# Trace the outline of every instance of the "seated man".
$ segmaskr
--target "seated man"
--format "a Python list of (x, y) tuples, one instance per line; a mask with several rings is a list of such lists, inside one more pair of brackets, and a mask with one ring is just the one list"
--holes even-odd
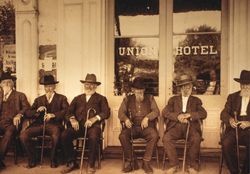
[(167, 174), (171, 174), (176, 172), (179, 166), (179, 162), (177, 157), (176, 148), (174, 144), (175, 141), (182, 138), (185, 138), (189, 121), (190, 125), (190, 129), (189, 132), (188, 139), (190, 143), (189, 153), (190, 163), (189, 173), (197, 173), (196, 160), (198, 156), (200, 147), (201, 139), (201, 131), (200, 127), (199, 120), (206, 119), (207, 113), (203, 107), (202, 108), (202, 103), (200, 99), (196, 97), (191, 95), (193, 86), (192, 82), (192, 77), (186, 74), (181, 75), (177, 84), (175, 85), (181, 88), (181, 95), (174, 96), (169, 99), (168, 103), (162, 111), (162, 115), (164, 119), (168, 119), (167, 129), (163, 138), (163, 143), (165, 152), (166, 152), (170, 162), (170, 167), (167, 171)]
[(127, 166), (123, 169), (124, 174), (125, 173), (131, 172), (133, 169), (136, 170), (139, 168), (137, 163), (136, 156), (132, 157), (132, 147), (130, 139), (131, 139), (131, 130), (132, 132), (133, 138), (143, 138), (147, 140), (146, 149), (143, 159), (143, 168), (146, 173), (153, 173), (153, 169), (151, 167), (149, 163), (151, 160), (154, 148), (159, 138), (158, 132), (155, 127), (155, 120), (160, 114), (158, 107), (153, 96), (144, 94), (145, 88), (144, 83), (142, 78), (136, 78), (133, 82), (132, 86), (132, 90), (134, 94), (126, 97), (123, 101), (119, 109), (118, 116), (120, 120), (125, 123), (126, 128), (121, 131), (119, 138), (124, 151), (125, 159), (129, 162)]
[(46, 75), (40, 79), (40, 84), (44, 85), (45, 94), (35, 99), (34, 103), (31, 107), (31, 109), (26, 112), (26, 117), (31, 119), (31, 124), (20, 134), (20, 139), (28, 155), (28, 163), (27, 168), (32, 168), (36, 166), (35, 155), (34, 147), (32, 145), (31, 138), (37, 136), (42, 135), (44, 127), (43, 128), (43, 124), (45, 120), (45, 134), (51, 136), (52, 140), (51, 159), (51, 167), (53, 168), (57, 167), (57, 163), (55, 154), (58, 143), (59, 142), (60, 134), (63, 129), (62, 122), (63, 120), (69, 105), (65, 96), (55, 92), (56, 85), (59, 81), (56, 81), (52, 75)]
[(7, 149), (11, 141), (15, 136), (22, 118), (26, 110), (29, 109), (30, 105), (27, 100), (26, 96), (22, 93), (15, 90), (14, 89), (14, 82), (16, 79), (16, 77), (12, 76), (8, 73), (2, 73), (2, 75), (0, 78), (1, 83), (0, 84), (1, 88), (0, 93), (0, 132), (3, 137), (1, 140), (0, 147), (0, 170), (6, 167), (3, 161), (5, 155), (7, 151)]
[(244, 166), (241, 172), (243, 174), (250, 174), (249, 164), (250, 165), (249, 157), (250, 151), (250, 71), (244, 70), (241, 73), (240, 78), (234, 78), (234, 80), (240, 83), (241, 90), (229, 95), (226, 102), (225, 107), (221, 113), (221, 119), (226, 125), (226, 131), (224, 136), (222, 140), (222, 147), (223, 155), (225, 159), (227, 166), (231, 174), (239, 174), (240, 172), (238, 168), (237, 162), (236, 147), (236, 133), (235, 129), (238, 125), (238, 136), (239, 144), (245, 145), (247, 148), (247, 152), (245, 158)]
[(61, 137), (62, 145), (66, 162), (67, 160), (67, 166), (60, 173), (68, 173), (79, 167), (76, 163), (76, 155), (74, 152), (73, 140), (79, 137), (83, 137), (85, 129), (87, 126), (88, 147), (89, 151), (88, 156), (88, 174), (95, 174), (95, 162), (97, 154), (97, 146), (101, 136), (101, 122), (109, 118), (110, 114), (110, 109), (106, 97), (96, 93), (97, 86), (102, 84), (96, 80), (95, 74), (87, 74), (85, 80), (80, 80), (84, 85), (84, 94), (79, 95), (74, 98), (69, 107), (68, 112), (66, 116), (70, 123), (69, 127), (62, 133)]

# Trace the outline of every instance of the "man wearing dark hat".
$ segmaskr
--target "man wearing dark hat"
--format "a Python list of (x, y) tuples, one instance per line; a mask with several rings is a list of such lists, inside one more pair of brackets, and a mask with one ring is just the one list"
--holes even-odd
[(62, 145), (66, 161), (67, 161), (67, 166), (60, 173), (68, 173), (79, 167), (76, 163), (76, 154), (74, 153), (73, 140), (79, 137), (83, 137), (85, 129), (87, 126), (88, 147), (89, 151), (88, 156), (88, 173), (91, 174), (95, 173), (95, 162), (97, 154), (97, 146), (100, 139), (101, 133), (101, 122), (109, 118), (110, 114), (110, 109), (106, 97), (101, 95), (96, 92), (97, 86), (99, 86), (101, 83), (96, 80), (95, 74), (87, 74), (85, 80), (80, 80), (84, 87), (84, 94), (79, 95), (75, 97), (71, 103), (66, 117), (69, 121), (70, 124), (68, 128), (62, 133), (61, 137)]
[(1, 88), (0, 93), (0, 134), (4, 136), (3, 137), (0, 144), (0, 170), (4, 168), (5, 168), (5, 164), (3, 162), (4, 156), (11, 141), (14, 137), (16, 135), (18, 128), (19, 130), (19, 125), (24, 114), (27, 109), (29, 109), (30, 105), (27, 100), (26, 96), (22, 93), (15, 90), (14, 87), (14, 82), (17, 78), (8, 73), (3, 72), (1, 77), (0, 78), (1, 83), (0, 84)]
[(45, 134), (51, 136), (52, 140), (51, 159), (51, 167), (53, 168), (57, 167), (57, 163), (55, 154), (56, 152), (56, 148), (58, 144), (61, 132), (63, 129), (62, 122), (67, 111), (69, 105), (65, 96), (55, 92), (56, 85), (59, 81), (55, 81), (53, 75), (44, 75), (40, 80), (40, 84), (44, 86), (45, 94), (41, 96), (36, 98), (30, 110), (26, 111), (26, 117), (31, 119), (31, 124), (20, 134), (20, 139), (28, 155), (28, 163), (27, 168), (35, 167), (36, 163), (35, 158), (35, 151), (33, 145), (32, 147), (32, 142), (31, 138), (40, 135), (42, 135), (44, 127), (43, 126), (45, 120)]
[[(235, 129), (237, 126), (239, 130), (238, 132), (239, 144), (247, 147), (247, 151), (245, 157), (244, 165), (241, 173), (247, 174), (250, 173), (249, 165), (250, 165), (249, 157), (250, 151), (250, 71), (242, 70), (239, 78), (233, 78), (236, 82), (240, 83), (241, 90), (231, 94), (228, 96), (227, 101), (223, 110), (221, 113), (221, 119), (226, 125), (226, 129), (225, 134), (222, 141), (222, 147), (223, 155), (225, 159), (227, 166), (231, 174), (239, 174), (237, 162), (236, 147), (236, 133)], [(234, 120), (236, 116), (237, 120)]]
[(138, 77), (133, 81), (132, 85), (132, 89), (133, 95), (130, 95), (125, 98), (124, 99), (119, 109), (118, 114), (120, 121), (125, 123), (125, 128), (121, 132), (119, 136), (120, 141), (124, 152), (125, 158), (128, 163), (123, 170), (124, 173), (126, 173), (139, 169), (135, 154), (133, 158), (132, 153), (132, 147), (130, 139), (132, 134), (134, 138), (143, 138), (147, 140), (146, 149), (143, 159), (143, 164), (142, 168), (144, 169), (145, 173), (153, 173), (153, 170), (149, 163), (150, 163), (155, 146), (159, 138), (158, 132), (155, 127), (155, 122), (157, 118), (160, 114), (160, 112), (153, 96), (144, 94), (145, 88), (143, 78)]
[(190, 126), (188, 138), (190, 145), (189, 150), (189, 154), (190, 164), (189, 173), (198, 173), (197, 170), (196, 160), (199, 152), (201, 140), (201, 131), (199, 121), (206, 118), (207, 114), (206, 110), (202, 107), (202, 103), (200, 99), (192, 95), (193, 81), (191, 75), (184, 74), (179, 77), (176, 86), (180, 87), (181, 95), (177, 95), (170, 98), (167, 104), (163, 110), (162, 113), (167, 125), (166, 124), (167, 129), (164, 135), (163, 139), (163, 143), (165, 151), (169, 159), (170, 164), (170, 168), (165, 172), (168, 174), (176, 173), (179, 167), (179, 162), (177, 157), (176, 148), (174, 144), (175, 141), (182, 138), (185, 138), (189, 121)]

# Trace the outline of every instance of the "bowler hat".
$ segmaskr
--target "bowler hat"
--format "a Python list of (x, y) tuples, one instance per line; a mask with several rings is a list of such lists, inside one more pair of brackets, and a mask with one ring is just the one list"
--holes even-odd
[(144, 80), (143, 78), (138, 77), (136, 78), (135, 78), (131, 86), (132, 88), (141, 89), (145, 89)]
[(96, 75), (94, 74), (87, 74), (85, 78), (85, 80), (80, 80), (80, 82), (85, 83), (91, 83), (99, 85), (102, 83), (100, 81), (99, 83), (96, 79)]
[(182, 74), (184, 75), (181, 75), (177, 81), (176, 86), (181, 86), (191, 83), (193, 83), (193, 80), (191, 76), (187, 74)]
[(11, 75), (11, 73), (9, 72), (3, 72), (0, 78), (0, 82), (1, 81), (9, 79), (15, 81), (16, 79), (16, 77)]
[(240, 76), (240, 78), (234, 78), (235, 81), (243, 84), (250, 84), (250, 71), (244, 70), (242, 70)]
[(45, 75), (40, 79), (39, 83), (42, 85), (50, 85), (59, 83), (59, 81), (55, 81), (54, 76), (52, 75)]

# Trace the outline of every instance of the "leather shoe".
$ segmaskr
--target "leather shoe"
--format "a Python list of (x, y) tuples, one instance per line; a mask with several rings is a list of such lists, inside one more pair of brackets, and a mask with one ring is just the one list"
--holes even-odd
[(26, 167), (26, 168), (31, 169), (29, 168), (34, 168), (36, 165), (36, 163), (32, 161), (33, 162), (28, 162), (28, 163)]
[(123, 173), (128, 173), (134, 170), (138, 170), (139, 168), (139, 166), (137, 160), (134, 160), (134, 162), (129, 162), (127, 166), (123, 169)]
[(76, 162), (72, 162), (68, 164), (61, 172), (61, 174), (65, 174), (70, 172), (74, 170), (79, 168), (79, 166)]
[(168, 169), (167, 169), (165, 174), (173, 174), (177, 172), (177, 167), (175, 166), (173, 167), (172, 167)]
[(50, 166), (52, 167), (50, 168), (57, 168), (58, 166), (57, 162), (53, 161), (52, 161)]
[(148, 174), (152, 174), (153, 172), (153, 170), (148, 161), (143, 161), (143, 166), (142, 167), (145, 173)]
[(89, 167), (87, 171), (87, 174), (94, 174), (96, 172), (95, 168)]

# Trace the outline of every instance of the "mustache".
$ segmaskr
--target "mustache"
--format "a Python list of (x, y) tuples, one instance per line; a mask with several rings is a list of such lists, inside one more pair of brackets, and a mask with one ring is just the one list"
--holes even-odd
[(250, 89), (241, 89), (240, 96), (245, 97), (250, 97)]

